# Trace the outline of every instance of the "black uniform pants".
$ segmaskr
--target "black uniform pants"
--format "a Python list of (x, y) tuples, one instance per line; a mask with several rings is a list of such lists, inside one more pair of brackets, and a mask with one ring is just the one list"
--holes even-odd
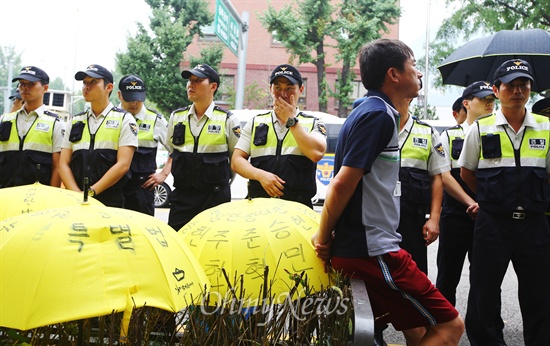
[(475, 222), (467, 215), (465, 207), (461, 214), (446, 211), (444, 204), (439, 225), (440, 229), (438, 250), (437, 257), (437, 267), (438, 269), (436, 282), (436, 286), (450, 303), (456, 307), (456, 289), (459, 284), (466, 255), (468, 255), (468, 258), (471, 262), (471, 252)]
[(144, 190), (141, 186), (146, 179), (130, 179), (124, 187), (125, 206), (124, 204), (125, 209), (128, 209), (154, 216), (155, 212), (154, 205), (154, 190)]
[(550, 231), (545, 213), (527, 214), (524, 219), (513, 219), (511, 213), (490, 213), (480, 209), (475, 225), (470, 276), (470, 290), (466, 318), (466, 331), (472, 346), (503, 345), (503, 325), (499, 324), (500, 313), (501, 285), (510, 261), (513, 265), (518, 279), (518, 294), (523, 322), (525, 346), (550, 345)]
[(170, 209), (168, 223), (174, 230), (178, 231), (186, 224), (198, 214), (203, 211), (212, 207), (231, 201), (230, 185), (216, 189), (212, 188), (212, 191), (208, 191), (193, 189), (185, 189), (177, 188), (169, 195), (170, 205)]
[(420, 210), (405, 208), (401, 208), (400, 215), (400, 222), (397, 230), (402, 236), (402, 240), (400, 244), (400, 247), (410, 253), (412, 258), (416, 263), (419, 269), (427, 275), (428, 273), (427, 247), (423, 235), (423, 227), (426, 221), (425, 213)]

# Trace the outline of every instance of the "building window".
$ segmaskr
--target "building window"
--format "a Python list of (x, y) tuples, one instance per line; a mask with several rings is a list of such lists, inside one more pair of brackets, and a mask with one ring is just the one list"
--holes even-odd
[(366, 94), (367, 90), (364, 87), (361, 81), (352, 81), (353, 90), (351, 94), (350, 95), (350, 99), (354, 100), (358, 98), (362, 97)]
[(305, 78), (303, 78), (303, 84), (302, 84), (304, 87), (302, 92), (298, 100), (298, 104), (301, 108), (305, 109), (305, 107), (307, 104), (307, 79)]
[(276, 39), (276, 31), (272, 31), (271, 36), (271, 45), (274, 46), (282, 47), (283, 46), (282, 42)]

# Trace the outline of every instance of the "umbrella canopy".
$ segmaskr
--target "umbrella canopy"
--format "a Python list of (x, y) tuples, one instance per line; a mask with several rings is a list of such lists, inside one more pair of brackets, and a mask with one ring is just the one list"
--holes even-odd
[[(232, 298), (228, 293), (230, 288), (223, 274), (222, 269), (226, 272), (229, 278), (242, 277), (242, 295), (237, 295), (237, 299), (244, 299), (244, 306), (254, 306), (262, 302), (262, 292), (267, 285), (267, 296), (275, 298), (275, 302), (281, 303), (298, 282), (297, 293), (293, 298), (306, 295), (303, 291), (306, 277), (308, 286), (314, 291), (329, 286), (329, 276), (324, 271), (323, 264), (317, 257), (311, 242), (311, 235), (317, 231), (320, 217), (318, 213), (299, 203), (273, 198), (257, 198), (251, 200), (245, 199), (226, 203), (203, 211), (182, 228), (179, 233), (199, 260), (211, 282), (211, 293), (219, 292), (219, 297), (214, 294), (211, 303), (218, 302), (217, 298)], [(267, 265), (268, 269), (267, 278), (264, 271)]]
[(538, 92), (550, 89), (550, 46), (550, 33), (540, 29), (528, 29), (526, 30), (502, 30), (490, 36), (472, 40), (451, 53), (438, 68), (442, 77), (443, 84), (448, 84), (462, 86), (467, 86), (476, 81), (487, 81), (492, 83), (495, 70), (505, 61), (517, 58), (525, 60), (531, 65), (535, 80), (532, 84), (532, 90)]
[[(83, 194), (74, 191), (41, 184), (37, 182), (33, 184), (0, 189), (0, 221), (15, 216), (47, 209), (69, 206), (78, 205), (82, 203), (84, 198)], [(89, 204), (103, 206), (103, 204), (97, 200), (89, 197), (88, 200)]]
[(162, 221), (148, 215), (124, 209), (87, 205), (58, 208), (14, 217), (0, 222), (0, 326), (25, 330), (56, 323), (105, 315), (120, 311), (130, 312), (133, 307), (151, 306), (169, 311), (179, 311), (201, 293), (208, 281), (204, 272), (188, 248), (177, 236), (174, 230)]

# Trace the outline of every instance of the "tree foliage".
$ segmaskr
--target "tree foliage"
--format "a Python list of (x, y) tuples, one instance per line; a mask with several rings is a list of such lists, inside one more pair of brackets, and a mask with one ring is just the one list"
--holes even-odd
[[(260, 16), (263, 26), (275, 34), (276, 38), (282, 43), (291, 55), (291, 60), (298, 59), (299, 64), (310, 63), (315, 65), (317, 69), (319, 111), (327, 111), (328, 94), (340, 100), (339, 116), (343, 116), (351, 102), (349, 96), (352, 90), (351, 82), (355, 77), (351, 69), (354, 65), (359, 48), (366, 43), (381, 37), (382, 32), (387, 32), (387, 25), (395, 22), (401, 13), (396, 1), (354, 0), (344, 0), (340, 3), (334, 4), (329, 0), (296, 0), (296, 6), (286, 5), (279, 11), (270, 6), (267, 11)], [(343, 67), (338, 73), (338, 84), (333, 91), (329, 89), (326, 79), (326, 49), (329, 41), (336, 42), (337, 59), (342, 62)]]
[(444, 20), (436, 35), (434, 42), (430, 43), (429, 59), (432, 72), (437, 76), (435, 84), (441, 87), (441, 79), (436, 67), (460, 45), (466, 42), (476, 35), (489, 35), (503, 30), (539, 28), (546, 30), (550, 29), (550, 2), (545, 0), (446, 0), (447, 7), (460, 5), (452, 16)]
[[(166, 114), (173, 110), (189, 104), (185, 90), (185, 83), (180, 74), (180, 64), (184, 58), (183, 53), (192, 42), (194, 35), (202, 36), (201, 27), (211, 24), (214, 16), (209, 12), (206, 1), (200, 0), (145, 0), (153, 10), (148, 29), (142, 23), (138, 23), (138, 33), (133, 37), (128, 37), (127, 44), (127, 51), (117, 53), (117, 68), (122, 75), (129, 74), (137, 74), (145, 81), (147, 89), (147, 99), (155, 103), (159, 110)], [(190, 59), (191, 66), (199, 62), (206, 63), (215, 68), (221, 60), (223, 52), (222, 46), (213, 46), (202, 52), (200, 57), (194, 57)]]
[[(12, 76), (14, 77), (18, 75), (21, 68), (21, 54), (15, 51), (15, 47), (9, 46), (0, 46), (0, 85), (3, 87), (7, 87), (9, 86), (8, 94), (12, 94), (16, 89), (16, 83), (12, 83), (11, 80), (8, 81), (9, 72), (8, 72), (10, 60), (11, 61), (12, 71)], [(3, 88), (2, 88), (0, 94), (0, 109), (2, 109), (2, 113), (10, 110), (11, 104), (7, 105), (8, 107), (4, 108), (4, 99)]]

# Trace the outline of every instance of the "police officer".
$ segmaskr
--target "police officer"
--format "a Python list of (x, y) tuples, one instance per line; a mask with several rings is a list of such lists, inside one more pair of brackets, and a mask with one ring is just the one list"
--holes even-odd
[[(437, 239), (439, 234), (439, 223), (443, 189), (442, 185), (441, 174), (451, 169), (446, 161), (439, 134), (433, 127), (421, 121), (409, 113), (407, 108), (397, 110), (401, 113), (400, 122), (399, 143), (401, 162), (398, 183), (401, 191), (400, 222), (397, 230), (402, 236), (400, 247), (409, 252), (421, 271), (427, 274), (428, 270), (427, 253), (427, 247)], [(425, 219), (428, 212), (430, 216), (428, 220)]]
[(530, 113), (525, 107), (529, 99), (533, 77), (532, 67), (525, 60), (513, 59), (502, 63), (495, 72), (493, 90), (502, 108), (492, 115), (478, 119), (477, 123), (471, 127), (465, 138), (464, 147), (459, 159), (462, 180), (474, 191), (480, 208), (475, 224), (470, 276), (470, 289), (466, 319), (466, 328), (471, 345), (504, 345), (503, 328), (495, 317), (500, 315), (500, 288), (510, 260), (514, 267), (520, 289), (518, 293), (524, 328), (524, 340), (526, 345), (550, 345), (550, 230), (544, 213), (550, 200), (550, 188), (548, 180), (550, 165), (549, 145), (550, 141), (549, 121), (547, 117)]
[(167, 138), (167, 122), (163, 116), (154, 110), (147, 108), (144, 104), (146, 96), (146, 87), (142, 79), (135, 75), (125, 75), (119, 82), (118, 98), (121, 102), (119, 107), (133, 115), (138, 126), (138, 147), (133, 157), (130, 169), (131, 178), (124, 187), (125, 208), (148, 214), (154, 216), (154, 187), (164, 182), (171, 169), (171, 157), (161, 171), (156, 174), (156, 156), (159, 142), (168, 149)]
[(60, 173), (65, 187), (74, 191), (82, 191), (84, 187), (84, 178), (88, 176), (90, 186), (87, 193), (108, 206), (124, 208), (124, 197), (122, 189), (129, 177), (129, 170), (134, 152), (138, 144), (136, 122), (131, 114), (117, 108), (109, 101), (109, 97), (114, 87), (112, 74), (105, 68), (99, 65), (91, 64), (84, 71), (80, 71), (75, 74), (75, 79), (83, 82), (82, 93), (85, 100), (91, 104), (91, 108), (84, 112), (74, 116), (64, 139), (60, 162)]
[(462, 274), (462, 269), (466, 255), (470, 258), (471, 252), (474, 228), (474, 222), (473, 218), (477, 214), (478, 206), (475, 200), (475, 195), (460, 178), (460, 168), (458, 164), (458, 159), (462, 150), (465, 135), (470, 127), (479, 117), (492, 113), (495, 100), (491, 82), (477, 81), (465, 88), (460, 99), (460, 106), (466, 110), (466, 117), (464, 121), (453, 127), (444, 131), (441, 136), (442, 143), (445, 149), (447, 162), (451, 165), (451, 171), (444, 172), (442, 176), (444, 189), (444, 193), (440, 224), (440, 233), (437, 260), (438, 269), (436, 286), (449, 301), (454, 305), (456, 304), (456, 290)]
[(231, 201), (230, 186), (231, 175), (230, 166), (230, 158), (240, 133), (240, 123), (234, 116), (214, 104), (214, 96), (220, 84), (219, 74), (207, 64), (200, 64), (189, 70), (184, 70), (181, 74), (182, 78), (187, 80), (187, 91), (188, 99), (193, 102), (192, 106), (176, 110), (171, 114), (168, 124), (168, 137), (172, 160), (172, 170), (175, 190), (171, 193), (170, 198), (171, 207), (169, 215), (168, 224), (177, 231), (203, 210)]
[(28, 66), (21, 69), (20, 74), (11, 82), (19, 82), (18, 91), (25, 104), (16, 111), (3, 115), (0, 119), (0, 187), (7, 187), (31, 184), (37, 181), (45, 185), (60, 186), (61, 182), (58, 172), (58, 167), (63, 135), (63, 125), (58, 119), (57, 115), (46, 110), (43, 100), (44, 94), (48, 91), (49, 83), (49, 76), (40, 68), (33, 66)]
[(283, 64), (273, 70), (270, 79), (270, 91), (274, 100), (274, 108), (272, 112), (257, 115), (248, 121), (243, 130), (232, 159), (232, 169), (245, 178), (250, 179), (249, 188), (249, 197), (277, 197), (302, 203), (312, 208), (312, 199), (316, 193), (316, 164), (324, 155), (326, 148), (326, 129), (324, 124), (319, 120), (300, 111), (297, 106), (299, 97), (304, 89), (303, 82), (300, 72), (291, 65)]
[(24, 102), (20, 94), (19, 90), (16, 90), (9, 98), (12, 102), (12, 106), (10, 112), (10, 113), (14, 112), (18, 110), (23, 106)]

